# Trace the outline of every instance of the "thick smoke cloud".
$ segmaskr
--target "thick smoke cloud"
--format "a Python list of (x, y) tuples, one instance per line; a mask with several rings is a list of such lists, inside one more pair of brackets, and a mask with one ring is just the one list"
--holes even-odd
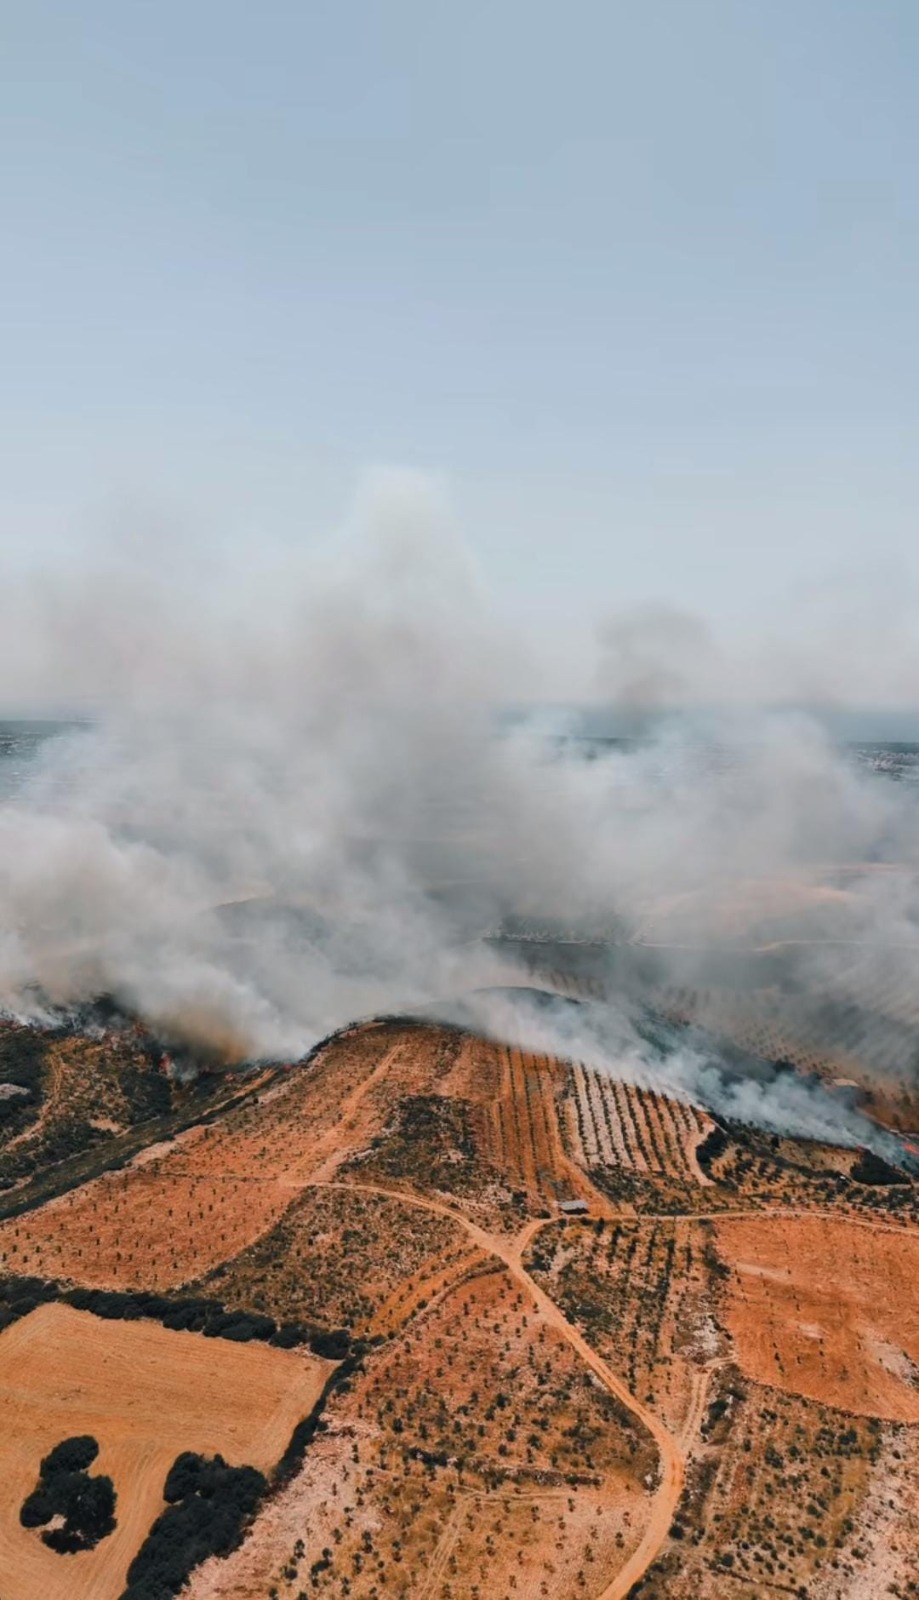
[[(612, 933), (662, 957), (675, 982), (695, 979), (701, 954), (781, 934), (788, 906), (808, 894), (808, 939), (796, 956), (798, 979), (851, 1001), (871, 964), (919, 943), (919, 919), (911, 879), (858, 869), (838, 891), (806, 887), (813, 864), (916, 860), (915, 811), (904, 790), (859, 773), (808, 718), (708, 709), (704, 740), (685, 717), (635, 748), (614, 746), (595, 761), (573, 757), (562, 718), (508, 716), (537, 670), (506, 638), (447, 514), (413, 478), (384, 479), (361, 500), (342, 541), (320, 561), (275, 557), (217, 568), (204, 552), (155, 535), (82, 559), (70, 574), (6, 599), (3, 664), (7, 701), (89, 707), (89, 725), (49, 743), (26, 781), (0, 808), (0, 1007), (32, 1016), (112, 993), (164, 1035), (226, 1058), (298, 1055), (331, 1029), (362, 1016), (426, 1005), (500, 981), (499, 961), (482, 936), (511, 920)], [(603, 644), (613, 692), (627, 708), (692, 701), (692, 675), (703, 671), (714, 699), (719, 653), (702, 629), (655, 614), (607, 629)], [(691, 1053), (670, 1075), (681, 1092), (705, 1099), (705, 1063)], [(591, 1049), (622, 1071), (622, 1054), (594, 1038)]]
[(522, 1049), (573, 1060), (615, 1077), (619, 1081), (663, 1093), (675, 1100), (700, 1106), (720, 1118), (755, 1126), (775, 1134), (788, 1135), (854, 1148), (869, 1147), (895, 1165), (903, 1159), (901, 1142), (813, 1080), (760, 1063), (756, 1072), (728, 1062), (697, 1031), (669, 1028), (657, 1020), (653, 1029), (637, 1027), (626, 1003), (573, 1002), (541, 992), (494, 989), (475, 994), (443, 1010), (445, 1016), (461, 1025), (471, 1025), (494, 1039), (511, 1039)]
[(618, 705), (625, 716), (641, 726), (651, 713), (703, 706), (804, 705), (831, 713), (858, 708), (915, 711), (919, 697), (919, 592), (913, 575), (901, 564), (880, 558), (857, 571), (821, 574), (820, 581), (776, 597), (771, 614), (715, 628), (705, 619), (675, 605), (649, 604), (626, 610), (611, 607), (600, 627), (594, 690), (601, 700)]

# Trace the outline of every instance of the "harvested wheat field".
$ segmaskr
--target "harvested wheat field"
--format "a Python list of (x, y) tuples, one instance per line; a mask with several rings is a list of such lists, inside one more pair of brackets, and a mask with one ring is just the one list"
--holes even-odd
[[(59, 1304), (48, 1303), (0, 1334), (0, 1472), (4, 1489), (0, 1515), (0, 1562), (5, 1600), (42, 1600), (66, 1594), (68, 1600), (115, 1600), (124, 1586), (127, 1569), (163, 1504), (162, 1489), (168, 1469), (180, 1451), (219, 1452), (232, 1464), (268, 1469), (281, 1457), (295, 1426), (314, 1406), (331, 1366), (317, 1358), (257, 1345), (240, 1345), (167, 1330), (151, 1322), (107, 1322)], [(117, 1495), (115, 1530), (94, 1549), (71, 1555), (59, 1555), (19, 1523), (19, 1507), (35, 1486), (41, 1458), (63, 1438), (83, 1433), (94, 1435), (101, 1448), (92, 1471), (110, 1475)]]
[(804, 1214), (786, 1218), (721, 1219), (716, 1223), (718, 1252), (731, 1269), (725, 1313), (739, 1364), (752, 1378), (840, 1408), (893, 1421), (919, 1422), (919, 1238)]

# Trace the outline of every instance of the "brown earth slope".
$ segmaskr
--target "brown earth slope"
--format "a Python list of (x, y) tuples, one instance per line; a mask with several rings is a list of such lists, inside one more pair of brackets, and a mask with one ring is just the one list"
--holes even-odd
[[(437, 1027), (390, 1022), (352, 1029), (214, 1118), (146, 1151), (129, 1165), (0, 1224), (5, 1272), (113, 1288), (190, 1293), (281, 1322), (348, 1328), (360, 1344), (298, 1471), (267, 1499), (239, 1550), (194, 1572), (189, 1593), (201, 1600), (351, 1596), (351, 1600), (623, 1600), (628, 1593), (670, 1600), (748, 1600), (771, 1593), (836, 1598), (830, 1582), (857, 1578), (862, 1538), (879, 1543), (885, 1484), (908, 1520), (918, 1415), (919, 1240), (911, 1187), (873, 1188), (851, 1181), (851, 1155), (734, 1132), (717, 1157), (695, 1155), (708, 1122), (648, 1087), (625, 1087), (572, 1066)], [(39, 1339), (34, 1382), (49, 1398), (40, 1447), (21, 1465), (16, 1421), (9, 1426), (11, 1470), (31, 1489), (42, 1449), (76, 1430), (97, 1432), (120, 1499), (117, 1533), (69, 1566), (18, 1525), (12, 1500), (9, 1557), (29, 1600), (38, 1574), (51, 1595), (62, 1571), (121, 1571), (155, 1515), (170, 1451), (213, 1448), (271, 1469), (309, 1408), (321, 1367), (300, 1352), (166, 1331), (155, 1322), (111, 1323), (50, 1304), (0, 1333), (0, 1356), (56, 1318), (78, 1318), (86, 1366), (114, 1361), (111, 1410), (90, 1426), (77, 1372), (58, 1381)], [(911, 1594), (906, 1540), (876, 1570), (891, 1595)], [(282, 1412), (262, 1389), (277, 1361), (311, 1379), (287, 1384)], [(195, 1421), (197, 1399), (175, 1398), (187, 1376), (214, 1424), (180, 1434), (178, 1411)], [(148, 1475), (134, 1462), (130, 1417), (154, 1439)], [(239, 1394), (244, 1384), (279, 1425), (263, 1438)], [(150, 1353), (135, 1376), (110, 1354), (138, 1337)], [(231, 1364), (241, 1358), (264, 1364), (249, 1380)], [(574, 1199), (587, 1213), (563, 1221), (558, 1206)]]

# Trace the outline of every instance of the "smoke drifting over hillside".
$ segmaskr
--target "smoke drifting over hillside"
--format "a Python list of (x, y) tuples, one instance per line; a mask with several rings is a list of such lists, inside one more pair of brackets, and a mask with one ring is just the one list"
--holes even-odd
[[(692, 975), (698, 947), (744, 942), (749, 889), (766, 922), (781, 923), (784, 890), (812, 863), (914, 862), (918, 837), (911, 794), (861, 773), (803, 716), (732, 712), (717, 723), (715, 745), (676, 723), (636, 748), (613, 747), (593, 761), (559, 753), (564, 717), (508, 720), (498, 714), (535, 670), (504, 638), (448, 520), (413, 479), (389, 479), (362, 503), (342, 549), (324, 562), (214, 571), (157, 540), (7, 598), (2, 657), (7, 701), (90, 705), (91, 725), (48, 743), (25, 784), (0, 807), (0, 1006), (34, 1016), (111, 992), (165, 1033), (228, 1058), (293, 1055), (352, 1018), (430, 1003), (494, 981), (496, 959), (479, 937), (509, 918), (612, 930), (667, 953), (676, 980)], [(909, 878), (863, 871), (808, 906), (810, 945), (797, 950), (796, 982), (814, 982), (842, 1003), (856, 998), (871, 962), (919, 945), (919, 917)], [(673, 683), (715, 658), (697, 628), (670, 629), (659, 619), (603, 641), (610, 686), (629, 709), (671, 700)], [(705, 1063), (686, 1059), (684, 1093), (705, 1098)], [(595, 1036), (594, 1055), (616, 1064), (614, 1044)], [(769, 905), (752, 883), (776, 887)]]

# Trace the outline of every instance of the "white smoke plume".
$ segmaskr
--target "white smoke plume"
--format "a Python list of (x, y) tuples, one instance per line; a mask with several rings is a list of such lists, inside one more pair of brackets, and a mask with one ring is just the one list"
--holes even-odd
[[(807, 717), (734, 710), (711, 721), (720, 657), (702, 628), (656, 615), (607, 631), (603, 645), (625, 708), (692, 702), (699, 672), (708, 706), (707, 738), (697, 739), (685, 719), (635, 748), (616, 745), (593, 761), (566, 756), (543, 716), (509, 718), (505, 711), (540, 670), (506, 638), (447, 514), (422, 482), (396, 475), (362, 498), (342, 541), (321, 560), (280, 557), (220, 565), (192, 546), (150, 534), (126, 550), (123, 542), (0, 600), (0, 658), (6, 703), (87, 708), (87, 726), (47, 743), (29, 776), (0, 807), (0, 1007), (33, 1016), (107, 993), (140, 1012), (155, 1029), (226, 1058), (298, 1056), (329, 1030), (363, 1016), (431, 1004), (491, 981), (496, 958), (480, 937), (511, 918), (620, 931), (640, 949), (665, 951), (675, 979), (693, 974), (699, 952), (762, 939), (808, 893), (810, 937), (797, 969), (841, 1000), (858, 999), (865, 966), (919, 945), (914, 879), (874, 871), (877, 860), (918, 864), (912, 793), (859, 772)], [(700, 1097), (706, 1066), (689, 1054), (670, 1086)], [(815, 863), (852, 872), (838, 893), (808, 884)]]
[(455, 1006), (442, 1008), (444, 1017), (500, 1040), (511, 1040), (520, 1049), (578, 1062), (625, 1083), (668, 1095), (671, 1099), (703, 1108), (719, 1118), (755, 1126), (770, 1132), (853, 1148), (868, 1147), (896, 1165), (904, 1160), (901, 1141), (831, 1094), (819, 1082), (758, 1062), (759, 1071), (746, 1070), (739, 1064), (732, 1067), (693, 1030), (684, 1034), (657, 1021), (653, 1031), (637, 1029), (625, 1003), (575, 1002), (541, 992), (494, 989), (474, 993)]

